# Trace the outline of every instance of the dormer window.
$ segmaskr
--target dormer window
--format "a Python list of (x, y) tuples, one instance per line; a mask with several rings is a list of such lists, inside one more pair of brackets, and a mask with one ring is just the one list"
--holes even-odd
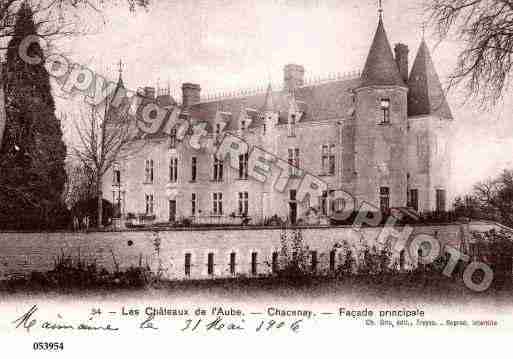
[(290, 114), (288, 122), (288, 136), (291, 137), (295, 137), (295, 131), (296, 115), (297, 114), (293, 113), (291, 114)]
[(383, 109), (389, 109), (390, 105), (390, 100), (388, 99), (381, 99), (381, 103), (380, 101), (381, 107)]
[(116, 186), (120, 186), (121, 182), (121, 172), (120, 170), (116, 165), (113, 170), (113, 185)]
[(390, 122), (390, 99), (386, 98), (382, 98), (380, 101), (380, 107), (383, 113), (382, 123), (385, 124), (389, 124)]

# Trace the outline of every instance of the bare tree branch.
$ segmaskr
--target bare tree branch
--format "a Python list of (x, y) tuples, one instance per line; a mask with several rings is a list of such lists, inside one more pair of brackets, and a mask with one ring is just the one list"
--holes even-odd
[(136, 133), (131, 130), (131, 126), (135, 120), (128, 113), (121, 108), (116, 108), (110, 105), (114, 95), (108, 97), (102, 105), (98, 106), (90, 105), (86, 115), (82, 114), (79, 118), (75, 119), (74, 124), (79, 140), (79, 145), (73, 147), (73, 154), (94, 177), (98, 200), (98, 223), (101, 223), (102, 180), (106, 173), (113, 167), (115, 163), (121, 161), (133, 151), (139, 151), (141, 141), (136, 141)]
[(449, 89), (461, 85), (470, 97), (478, 98), (483, 106), (495, 105), (503, 96), (510, 84), (510, 75), (513, 68), (513, 2), (509, 0), (429, 0), (425, 8), (440, 42), (453, 36), (464, 44), (464, 48), (459, 55), (456, 66), (449, 79)]

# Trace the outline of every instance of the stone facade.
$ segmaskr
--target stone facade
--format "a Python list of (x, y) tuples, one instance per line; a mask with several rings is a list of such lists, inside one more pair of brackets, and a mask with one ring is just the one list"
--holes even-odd
[[(450, 148), (453, 118), (426, 45), (423, 40), (408, 78), (408, 48), (402, 44), (395, 45), (395, 59), (381, 18), (361, 75), (305, 85), (303, 66), (291, 64), (285, 66), (283, 89), (274, 90), (270, 87), (262, 93), (202, 101), (200, 85), (187, 83), (182, 86), (182, 106), (166, 96), (156, 96), (152, 88), (145, 91), (146, 98), (168, 108), (172, 116), (206, 125), (201, 148), (195, 150), (188, 140), (177, 140), (173, 131), (164, 123), (161, 130), (138, 141), (139, 150), (120, 161), (104, 178), (103, 196), (120, 207), (120, 214), (146, 214), (150, 220), (161, 222), (177, 222), (186, 220), (209, 223), (240, 223), (246, 214), (255, 225), (275, 215), (291, 222), (307, 218), (313, 207), (317, 215), (330, 215), (336, 208), (331, 203), (333, 191), (343, 190), (355, 196), (358, 205), (364, 201), (383, 209), (394, 207), (409, 207), (421, 212), (448, 209), (447, 187), (450, 174)], [(274, 168), (270, 179), (263, 184), (247, 175), (243, 156), (234, 170), (224, 161), (221, 170), (213, 155), (220, 138), (227, 133), (231, 133), (289, 163), (323, 180), (328, 186), (325, 195), (299, 203), (295, 198), (300, 179), (296, 178), (296, 169), (281, 171)], [(273, 183), (280, 177), (287, 177), (289, 185), (282, 191), (277, 191)]]

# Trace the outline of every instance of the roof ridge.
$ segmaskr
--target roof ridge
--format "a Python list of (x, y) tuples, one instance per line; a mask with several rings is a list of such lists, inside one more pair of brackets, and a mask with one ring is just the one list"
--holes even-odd
[[(258, 86), (252, 89), (248, 89), (222, 91), (218, 93), (208, 93), (202, 96), (201, 103), (205, 103), (228, 99), (240, 99), (246, 97), (259, 95), (267, 93), (267, 87)], [(311, 87), (317, 85), (321, 85), (329, 83), (359, 79), (362, 73), (361, 70), (354, 70), (354, 71), (331, 73), (324, 77), (318, 76), (305, 79), (304, 84), (297, 87), (298, 89)], [(282, 93), (281, 86), (276, 86), (276, 84), (271, 83), (270, 85), (274, 88), (281, 88), (278, 90), (273, 90), (272, 93)]]

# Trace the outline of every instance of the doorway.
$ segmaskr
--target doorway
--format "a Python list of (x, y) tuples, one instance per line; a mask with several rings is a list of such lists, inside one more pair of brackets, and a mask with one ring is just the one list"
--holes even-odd
[(296, 194), (297, 196), (296, 190), (290, 190), (289, 197), (289, 215), (290, 223), (295, 226), (297, 219), (297, 207)]
[(295, 225), (297, 220), (297, 203), (295, 202), (290, 202), (289, 205), (289, 215), (290, 221), (292, 225)]

